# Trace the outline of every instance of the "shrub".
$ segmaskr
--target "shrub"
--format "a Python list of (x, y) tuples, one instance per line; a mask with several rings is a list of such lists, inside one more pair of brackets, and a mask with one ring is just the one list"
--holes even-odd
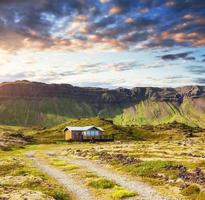
[(101, 179), (103, 178), (100, 179), (91, 181), (87, 184), (90, 186), (98, 189), (104, 189), (113, 188), (115, 185), (115, 183), (109, 180), (105, 179)]
[(70, 199), (68, 195), (65, 193), (61, 191), (55, 190), (53, 196), (55, 200), (69, 200)]
[(193, 184), (191, 185), (190, 185), (187, 187), (181, 190), (181, 194), (185, 196), (190, 196), (194, 197), (198, 195), (200, 193), (200, 189), (197, 185)]
[(117, 188), (111, 195), (112, 198), (115, 199), (119, 199), (131, 197), (136, 196), (136, 193), (133, 192), (123, 188), (119, 187), (117, 187)]

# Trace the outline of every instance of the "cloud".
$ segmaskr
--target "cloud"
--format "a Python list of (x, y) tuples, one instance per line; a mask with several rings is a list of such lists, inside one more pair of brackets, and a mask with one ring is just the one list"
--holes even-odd
[(105, 3), (107, 3), (111, 0), (100, 0), (100, 2), (104, 4)]
[(197, 75), (201, 75), (205, 74), (205, 67), (203, 66), (188, 66), (187, 68), (189, 72), (190, 72)]
[(204, 85), (205, 83), (205, 78), (196, 78), (198, 79), (194, 79), (194, 81), (195, 83)]
[(8, 75), (8, 73), (1, 75), (0, 76), (0, 82), (12, 81), (17, 80), (22, 80), (32, 77), (36, 76), (36, 73), (32, 71), (28, 71), (26, 72), (10, 73)]
[(175, 76), (168, 76), (163, 79), (167, 80), (171, 80), (172, 81), (180, 79), (184, 79), (189, 78), (189, 77), (181, 75), (177, 75)]
[(114, 63), (109, 63), (111, 64), (103, 63), (85, 64), (78, 65), (77, 68), (77, 73), (96, 73), (108, 71), (118, 71), (116, 72), (126, 71), (134, 69), (137, 65), (138, 64), (134, 61), (120, 61), (122, 62)]
[(109, 10), (109, 14), (112, 15), (119, 14), (123, 11), (121, 7), (115, 6), (114, 6)]
[(88, 87), (93, 87), (108, 88), (113, 88), (113, 89), (117, 87), (119, 87), (119, 83), (124, 82), (124, 80), (122, 79), (116, 79), (118, 80), (113, 79), (113, 80), (108, 81), (110, 82), (102, 81), (103, 82), (99, 81), (83, 81), (78, 83), (79, 86)]
[(0, 48), (9, 51), (16, 51), (20, 49), (52, 50), (75, 51), (90, 49), (94, 48), (122, 50), (132, 50), (139, 46), (143, 46), (143, 49), (159, 47), (167, 47), (180, 46), (197, 47), (205, 45), (205, 24), (204, 1), (200, 0), (179, 0), (181, 1), (173, 0), (164, 1), (158, 0), (141, 0), (137, 1), (131, 0), (71, 0), (54, 0), (50, 1), (46, 0), (39, 0), (37, 4), (35, 1), (12, 0), (8, 1), (0, 0)]
[(117, 72), (131, 70), (136, 67), (136, 62), (134, 61), (132, 62), (121, 62), (112, 64), (108, 64), (107, 67), (107, 68), (111, 69), (115, 71), (119, 71)]
[(190, 60), (195, 60), (195, 57), (189, 55), (193, 53), (194, 52), (185, 52), (183, 53), (171, 54), (167, 54), (160, 57), (164, 60), (175, 60), (179, 59)]

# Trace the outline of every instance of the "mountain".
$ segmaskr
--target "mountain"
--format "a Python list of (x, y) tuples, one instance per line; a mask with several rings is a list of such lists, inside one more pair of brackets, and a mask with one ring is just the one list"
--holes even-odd
[(0, 83), (0, 123), (10, 125), (37, 126), (51, 126), (63, 122), (69, 118), (93, 117), (97, 116), (108, 119), (112, 119), (116, 124), (123, 125), (146, 125), (144, 124), (155, 125), (176, 121), (193, 126), (198, 126), (205, 127), (205, 86), (188, 86), (176, 88), (137, 87), (130, 89), (123, 88), (111, 89), (84, 87), (77, 87), (67, 84), (48, 84), (36, 82), (22, 81)]

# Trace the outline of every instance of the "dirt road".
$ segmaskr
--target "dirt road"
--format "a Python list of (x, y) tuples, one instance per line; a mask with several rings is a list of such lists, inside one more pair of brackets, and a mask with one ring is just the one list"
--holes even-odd
[(95, 172), (98, 176), (102, 176), (106, 178), (115, 182), (121, 186), (122, 186), (131, 190), (132, 191), (136, 192), (141, 196), (143, 200), (169, 200), (171, 199), (162, 196), (157, 193), (153, 188), (146, 184), (142, 182), (134, 180), (131, 180), (127, 177), (116, 172), (110, 171), (99, 164), (96, 163), (96, 162), (88, 160), (83, 160), (81, 159), (77, 160), (73, 160), (62, 157), (59, 158), (65, 161), (67, 161), (70, 163), (81, 166), (81, 167), (85, 167), (90, 171)]
[[(65, 161), (71, 164), (74, 164), (87, 169), (88, 171), (93, 172), (99, 176), (113, 181), (119, 185), (130, 190), (135, 192), (139, 194), (140, 197), (135, 197), (130, 199), (132, 199), (153, 200), (170, 200), (169, 198), (161, 196), (159, 193), (150, 186), (142, 182), (134, 180), (131, 179), (126, 176), (110, 170), (99, 164), (94, 161), (87, 160), (81, 159), (69, 159), (65, 157), (59, 157), (57, 158)], [(54, 178), (76, 197), (76, 199), (81, 200), (97, 200), (97, 198), (92, 196), (92, 195), (86, 186), (76, 181), (71, 175), (67, 174), (66, 174), (60, 169), (49, 165), (44, 162), (45, 161), (42, 162), (39, 158), (35, 157), (34, 153), (30, 153), (26, 156), (33, 160), (35, 166)]]
[(67, 174), (66, 174), (61, 170), (51, 166), (41, 161), (33, 155), (27, 156), (31, 158), (33, 161), (35, 166), (40, 169), (47, 174), (54, 178), (61, 184), (69, 191), (73, 194), (76, 199), (81, 200), (94, 200), (97, 199), (93, 197), (90, 193), (88, 189), (74, 180), (72, 177)]

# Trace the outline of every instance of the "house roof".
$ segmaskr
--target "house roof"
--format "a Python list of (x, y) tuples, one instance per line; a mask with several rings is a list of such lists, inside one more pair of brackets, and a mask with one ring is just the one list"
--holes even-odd
[(70, 127), (72, 126), (65, 127), (64, 131), (67, 129), (73, 131), (85, 131), (89, 130), (93, 128), (95, 128), (101, 131), (104, 131), (102, 128), (94, 126), (94, 125), (90, 126), (86, 126), (82, 127), (78, 126), (73, 127), (75, 126)]

